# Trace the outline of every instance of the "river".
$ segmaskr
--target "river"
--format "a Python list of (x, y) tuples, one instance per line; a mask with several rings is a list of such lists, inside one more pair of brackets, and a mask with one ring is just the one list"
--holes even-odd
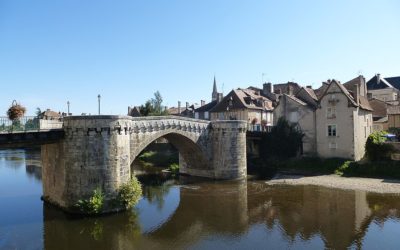
[(400, 196), (376, 194), (362, 191), (349, 191), (310, 186), (268, 186), (262, 181), (221, 181), (184, 177), (178, 179), (154, 178), (143, 178), (143, 197), (133, 210), (121, 213), (93, 218), (76, 218), (64, 213), (53, 207), (43, 203), (40, 198), (42, 193), (40, 155), (39, 150), (1, 150), (0, 155), (0, 249), (244, 249), (361, 249), (398, 249), (400, 241)]

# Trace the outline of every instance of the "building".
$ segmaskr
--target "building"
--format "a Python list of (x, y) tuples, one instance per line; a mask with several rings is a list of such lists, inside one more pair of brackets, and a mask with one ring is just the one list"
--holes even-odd
[(49, 109), (46, 109), (46, 111), (40, 113), (38, 117), (40, 118), (38, 119), (47, 120), (60, 120), (62, 118), (62, 114), (60, 112), (56, 112)]
[(393, 106), (381, 100), (373, 98), (373, 99), (368, 100), (373, 110), (372, 114), (373, 124), (373, 131), (387, 131), (389, 127), (388, 118), (388, 107)]
[(254, 90), (250, 89), (237, 89), (233, 90), (227, 95), (210, 110), (211, 120), (243, 120), (248, 122), (250, 130), (255, 130), (260, 131), (267, 126), (271, 126), (273, 123), (273, 108), (271, 100), (261, 95), (259, 91)]
[(333, 80), (329, 82), (324, 92), (319, 99), (319, 107), (316, 111), (317, 137), (317, 155), (328, 158), (334, 157), (347, 158), (355, 160), (359, 160), (363, 158), (365, 153), (365, 144), (368, 137), (372, 130), (372, 109), (367, 98), (367, 90), (364, 76), (360, 76), (342, 85), (339, 81)]
[(274, 110), (274, 126), (280, 117), (285, 117), (287, 121), (293, 124), (296, 124), (299, 131), (300, 131), (304, 134), (303, 141), (302, 149), (301, 150), (304, 155), (316, 155), (316, 110), (318, 107), (318, 99), (316, 95), (312, 89), (308, 87), (301, 87), (296, 94), (289, 94), (291, 92), (286, 92), (288, 94), (284, 94), (279, 97), (279, 101), (277, 105)]
[(395, 128), (400, 128), (400, 106), (396, 105), (398, 106), (389, 106), (387, 110), (388, 118), (388, 129)]
[(367, 85), (368, 93), (370, 96), (370, 98), (378, 99), (391, 104), (398, 105), (399, 103), (400, 78), (400, 77), (394, 77), (384, 78), (379, 74), (377, 74), (369, 80), (366, 85)]
[(315, 91), (309, 87), (300, 87), (297, 92), (293, 93), (290, 89), (294, 90), (293, 85), (287, 85), (287, 90), (280, 88), (283, 93), (279, 98), (279, 102), (274, 111), (274, 120), (284, 117), (291, 123), (297, 125), (300, 131), (304, 133), (303, 144), (303, 153), (306, 155), (317, 155), (324, 158), (330, 158), (334, 157), (345, 158), (356, 160), (360, 160), (365, 154), (365, 145), (367, 138), (372, 131), (372, 108), (369, 103), (367, 97), (367, 89), (365, 79), (362, 75), (343, 84), (335, 80), (329, 80), (323, 83), (321, 87)]

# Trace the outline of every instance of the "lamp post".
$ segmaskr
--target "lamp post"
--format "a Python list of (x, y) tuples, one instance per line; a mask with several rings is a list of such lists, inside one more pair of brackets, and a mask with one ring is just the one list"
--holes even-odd
[(98, 115), (100, 115), (100, 106), (101, 96), (102, 95), (98, 94)]
[(71, 102), (67, 101), (67, 108), (68, 106), (67, 111), (67, 116), (69, 116), (70, 112), (70, 103)]

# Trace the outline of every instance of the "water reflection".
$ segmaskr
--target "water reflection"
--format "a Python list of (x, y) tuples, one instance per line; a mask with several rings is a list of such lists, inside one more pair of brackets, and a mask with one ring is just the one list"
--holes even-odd
[[(0, 152), (0, 220), (0, 247), (27, 248), (31, 246), (47, 249), (174, 249), (190, 248), (195, 249), (251, 249), (268, 248), (272, 249), (291, 248), (330, 248), (334, 249), (357, 248), (396, 248), (400, 240), (397, 234), (400, 229), (400, 197), (396, 195), (383, 195), (358, 191), (347, 191), (311, 186), (269, 186), (260, 181), (224, 181), (220, 182), (186, 177), (171, 179), (164, 175), (147, 175), (140, 177), (144, 192), (143, 197), (136, 208), (127, 212), (94, 218), (80, 218), (72, 217), (51, 206), (40, 204), (41, 189), (31, 189), (39, 184), (29, 181), (33, 177), (36, 181), (40, 180), (40, 165), (32, 162), (37, 161), (38, 153), (28, 154), (24, 151)], [(23, 196), (25, 190), (35, 190), (34, 195)], [(35, 232), (43, 232), (43, 238), (38, 237)], [(11, 185), (16, 188), (7, 189)], [(10, 177), (15, 178), (10, 182)], [(20, 190), (14, 191), (20, 186)]]

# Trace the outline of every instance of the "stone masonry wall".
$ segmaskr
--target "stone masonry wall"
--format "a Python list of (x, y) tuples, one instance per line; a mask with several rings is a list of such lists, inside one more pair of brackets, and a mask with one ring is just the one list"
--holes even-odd
[(74, 205), (80, 199), (88, 199), (96, 188), (101, 188), (106, 195), (106, 200), (110, 200), (115, 197), (118, 187), (122, 184), (130, 181), (130, 136), (127, 129), (130, 123), (129, 118), (114, 116), (97, 116), (96, 119), (81, 116), (83, 117), (65, 117), (64, 122), (65, 138), (57, 144), (46, 145), (42, 147), (43, 155), (43, 182), (44, 198), (67, 209)]
[(247, 123), (243, 121), (203, 121), (192, 119), (172, 117), (151, 117), (138, 119), (124, 116), (73, 116), (65, 118), (63, 126), (66, 137), (57, 143), (42, 146), (43, 174), (43, 185), (44, 199), (67, 209), (72, 207), (79, 199), (88, 199), (96, 188), (101, 188), (106, 196), (106, 202), (105, 213), (118, 209), (107, 206), (107, 201), (111, 201), (116, 195), (120, 185), (129, 181), (131, 177), (130, 166), (134, 159), (151, 143), (160, 137), (164, 137), (179, 150), (182, 165), (181, 172), (191, 175), (219, 179), (234, 179), (246, 177), (246, 129)]

